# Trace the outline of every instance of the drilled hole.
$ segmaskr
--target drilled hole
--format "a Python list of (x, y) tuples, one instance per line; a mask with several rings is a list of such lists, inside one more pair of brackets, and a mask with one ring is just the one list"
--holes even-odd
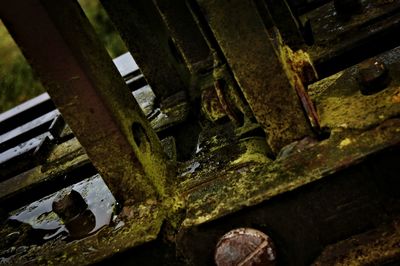
[(134, 140), (139, 149), (140, 149), (143, 151), (147, 149), (148, 148), (145, 148), (150, 146), (150, 140), (147, 135), (144, 128), (143, 127), (140, 123), (136, 122), (135, 121), (132, 125), (132, 132)]

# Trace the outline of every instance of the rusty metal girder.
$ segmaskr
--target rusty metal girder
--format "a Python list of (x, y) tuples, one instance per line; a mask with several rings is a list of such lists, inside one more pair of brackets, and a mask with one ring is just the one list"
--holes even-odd
[[(0, 264), (5, 253), (8, 263), (20, 264), (29, 263), (66, 265), (89, 264), (103, 261), (104, 265), (120, 262), (136, 265), (210, 265), (218, 261), (219, 240), (231, 229), (253, 227), (272, 238), (268, 250), (278, 265), (309, 265), (314, 259), (317, 265), (343, 258), (354, 263), (358, 257), (366, 255), (370, 262), (398, 260), (400, 199), (397, 189), (399, 183), (400, 111), (398, 48), (376, 58), (386, 65), (389, 76), (396, 75), (389, 81), (385, 80), (366, 95), (359, 86), (375, 86), (382, 72), (361, 82), (357, 81), (358, 65), (310, 86), (309, 91), (320, 115), (319, 121), (304, 85), (312, 82), (314, 71), (307, 54), (300, 51), (294, 53), (281, 43), (279, 34), (268, 26), (257, 4), (274, 1), (222, 0), (149, 0), (127, 1), (103, 0), (132, 49), (138, 48), (147, 79), (156, 86), (155, 91), (164, 108), (160, 113), (149, 111), (150, 126), (96, 39), (76, 2), (44, 0), (17, 0), (13, 3), (0, 0), (0, 14), (31, 63), (41, 76), (56, 104), (82, 144), (73, 138), (58, 145), (46, 156), (43, 164), (0, 183), (0, 202), (9, 202), (36, 185), (51, 180), (57, 181), (74, 171), (80, 172), (79, 178), (68, 176), (69, 182), (86, 177), (81, 169), (88, 167), (88, 175), (94, 175), (89, 158), (99, 170), (113, 192), (123, 200), (121, 209), (108, 224), (95, 233), (85, 231), (80, 240), (57, 237), (23, 247), (19, 241), (11, 252), (0, 250)], [(207, 58), (206, 47), (213, 51), (215, 67), (198, 79), (197, 88), (202, 88), (203, 108), (210, 118), (222, 124), (217, 126), (202, 117), (190, 122), (206, 124), (199, 136), (184, 127), (189, 105), (184, 99), (188, 76), (199, 75), (202, 58)], [(172, 172), (151, 125), (169, 143), (171, 158), (177, 158), (174, 142), (187, 141), (176, 137), (178, 131), (186, 131), (198, 138), (196, 151), (177, 165), (176, 175)], [(374, 240), (347, 250), (353, 242), (344, 239), (393, 221), (393, 227), (386, 227), (371, 236)], [(276, 157), (272, 160), (263, 133), (255, 128), (237, 86), (238, 84), (258, 121), (263, 126)], [(311, 127), (317, 127), (319, 122), (330, 130), (330, 135), (323, 139), (314, 138)], [(188, 28), (201, 30), (195, 33), (204, 50), (189, 43)], [(0, 230), (2, 238), (13, 237), (15, 228)], [(168, 194), (168, 178), (174, 174), (176, 178), (172, 193)], [(46, 219), (39, 215), (46, 223), (58, 215), (53, 208)], [(382, 257), (371, 251), (377, 244), (383, 243), (375, 252), (386, 249)], [(330, 251), (344, 250), (350, 252), (333, 256)], [(249, 253), (242, 253), (243, 262), (248, 262)], [(179, 25), (181, 21), (190, 22), (189, 26)], [(226, 115), (231, 119), (230, 123), (221, 118)], [(189, 70), (181, 71), (184, 63)], [(171, 130), (170, 125), (181, 125)], [(246, 241), (254, 248), (254, 242)]]
[(210, 70), (213, 65), (212, 51), (208, 45), (201, 32), (187, 5), (186, 0), (177, 0), (173, 1), (167, 0), (154, 0), (155, 3), (169, 31), (173, 40), (181, 54), (184, 60), (186, 65), (192, 74), (200, 74)]
[(232, 71), (234, 76), (251, 108), (256, 118), (267, 134), (267, 141), (273, 152), (277, 153), (284, 146), (307, 135), (312, 135), (311, 127), (303, 109), (295, 88), (302, 85), (300, 81), (287, 65), (287, 59), (282, 46), (277, 40), (270, 40), (278, 36), (270, 36), (253, 2), (237, 0), (231, 1), (219, 1), (199, 0), (198, 2)]
[(166, 192), (166, 184), (171, 173), (157, 135), (152, 129), (116, 69), (103, 46), (102, 47), (88, 21), (77, 2), (68, 0), (56, 1), (44, 1), (31, 0), (27, 1), (0, 1), (0, 17), (34, 69), (40, 77), (56, 105), (80, 142), (84, 147), (91, 160), (118, 199), (122, 201), (132, 200), (137, 203), (151, 197), (163, 196)]
[[(398, 166), (400, 135), (400, 119), (391, 119), (374, 128), (365, 131), (339, 130), (333, 132), (330, 138), (320, 142), (306, 139), (285, 150), (276, 161), (260, 163), (252, 161), (233, 164), (217, 171), (211, 167), (218, 167), (218, 163), (208, 167), (210, 171), (204, 170), (204, 165), (201, 160), (197, 166), (201, 170), (195, 172), (191, 178), (181, 184), (179, 191), (186, 203), (186, 215), (180, 227), (177, 242), (178, 248), (187, 257), (189, 265), (208, 265), (212, 263), (213, 250), (209, 248), (217, 245), (218, 239), (232, 228), (251, 227), (261, 230), (272, 238), (277, 247), (278, 265), (309, 265), (327, 245), (358, 232), (372, 228), (378, 224), (389, 222), (399, 214), (399, 195), (396, 190)], [(399, 238), (395, 237), (392, 243), (399, 246)], [(392, 258), (398, 258), (398, 254), (387, 255)], [(229, 152), (220, 151), (224, 154)]]
[(397, 265), (399, 261), (395, 262), (393, 258), (400, 257), (400, 250), (399, 246), (400, 240), (400, 222), (398, 218), (391, 223), (382, 225), (378, 228), (359, 235), (353, 236), (350, 238), (328, 246), (317, 259), (313, 262), (312, 266), (343, 265), (349, 265), (353, 264), (358, 265)]
[(273, 23), (280, 29), (283, 38), (288, 45), (292, 48), (296, 48), (305, 43), (301, 32), (302, 25), (299, 20), (293, 13), (288, 4), (287, 0), (278, 1), (268, 0), (262, 0), (258, 2), (265, 2), (270, 13), (273, 18)]
[[(303, 15), (302, 18), (310, 21), (315, 43), (311, 46), (305, 46), (304, 48), (310, 55), (318, 71), (320, 77), (326, 77), (355, 64), (370, 57), (394, 48), (398, 46), (400, 39), (398, 34), (400, 27), (400, 1), (386, 1), (366, 0), (362, 1), (362, 10), (358, 11), (350, 8), (351, 4), (345, 4), (349, 10), (348, 12), (353, 12), (353, 16), (349, 19), (342, 19), (335, 7), (334, 1), (329, 1), (322, 6)], [(358, 2), (356, 1), (343, 1), (346, 2)]]
[[(151, 201), (134, 206), (130, 212), (130, 219), (125, 221), (125, 225), (119, 228), (115, 223), (93, 235), (79, 241), (53, 241), (37, 247), (32, 251), (22, 256), (14, 256), (10, 262), (17, 264), (30, 262), (33, 253), (42, 255), (35, 260), (43, 264), (73, 265), (94, 263), (132, 247), (137, 247), (127, 252), (135, 255), (132, 265), (143, 265), (146, 261), (151, 265), (160, 265), (168, 255), (174, 265), (176, 251), (182, 252), (185, 258), (183, 265), (208, 265), (212, 263), (213, 250), (219, 238), (231, 228), (246, 226), (256, 226), (269, 234), (276, 245), (277, 251), (277, 262), (286, 265), (305, 265), (318, 255), (326, 245), (360, 230), (366, 230), (374, 225), (391, 220), (391, 216), (399, 213), (399, 209), (390, 209), (398, 203), (398, 194), (395, 190), (397, 165), (389, 164), (387, 159), (396, 160), (400, 154), (398, 149), (388, 150), (400, 144), (399, 119), (391, 119), (377, 127), (364, 131), (337, 131), (328, 139), (321, 142), (307, 140), (299, 142), (274, 161), (267, 159), (261, 149), (263, 139), (255, 139), (226, 144), (213, 152), (207, 151), (195, 159), (180, 167), (182, 181), (179, 187), (179, 200), (167, 210), (160, 209), (159, 202)], [(393, 166), (382, 174), (366, 177), (374, 160), (380, 165)], [(357, 163), (366, 157), (384, 151), (387, 155), (371, 157), (364, 165), (368, 168), (357, 168)], [(177, 249), (165, 250), (166, 243), (162, 241), (163, 237), (169, 237)], [(163, 223), (176, 226), (159, 232)], [(184, 214), (180, 208), (185, 207)], [(354, 140), (349, 142), (347, 138)]]
[(129, 1), (127, 0), (118, 1), (110, 0), (102, 0), (101, 2), (121, 36), (140, 68), (148, 83), (160, 101), (188, 87), (189, 77), (189, 72), (185, 65), (180, 60), (181, 56), (172, 39), (169, 35), (159, 12), (153, 2), (148, 0)]

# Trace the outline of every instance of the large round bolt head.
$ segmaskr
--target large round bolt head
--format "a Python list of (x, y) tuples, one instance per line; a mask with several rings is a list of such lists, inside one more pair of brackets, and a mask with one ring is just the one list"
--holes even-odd
[(359, 80), (361, 87), (361, 93), (365, 95), (370, 95), (378, 92), (387, 87), (390, 81), (389, 73), (384, 63), (378, 60), (374, 59), (369, 60), (365, 61), (359, 65), (358, 69), (359, 73)]
[(215, 261), (218, 266), (227, 266), (234, 265), (251, 266), (265, 265), (267, 266), (276, 264), (276, 254), (274, 245), (270, 237), (263, 233), (257, 230), (249, 228), (239, 228), (231, 231), (224, 235), (219, 241), (216, 247), (215, 256), (214, 255)]

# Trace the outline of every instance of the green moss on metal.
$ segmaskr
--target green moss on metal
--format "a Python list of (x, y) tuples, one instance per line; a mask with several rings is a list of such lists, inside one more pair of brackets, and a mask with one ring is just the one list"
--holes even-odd
[(334, 128), (339, 127), (353, 129), (365, 129), (370, 128), (379, 124), (386, 120), (400, 115), (400, 102), (399, 98), (400, 92), (400, 80), (398, 77), (400, 73), (397, 63), (390, 63), (390, 51), (387, 55), (378, 56), (378, 59), (383, 61), (388, 60), (387, 67), (390, 73), (391, 81), (387, 88), (373, 95), (363, 95), (360, 91), (361, 85), (358, 80), (358, 66), (354, 66), (347, 69), (313, 84), (309, 88), (309, 92), (316, 106), (320, 119), (321, 127)]
[(321, 142), (304, 145), (299, 142), (285, 157), (279, 158), (273, 162), (260, 164), (255, 162), (250, 162), (236, 165), (231, 168), (221, 170), (210, 178), (202, 178), (196, 177), (197, 182), (181, 189), (181, 194), (185, 197), (187, 204), (187, 215), (182, 225), (188, 227), (206, 222), (231, 213), (247, 206), (252, 206), (275, 196), (295, 189), (309, 183), (320, 179), (357, 162), (361, 158), (391, 146), (400, 141), (400, 127), (399, 120), (388, 120), (380, 126), (364, 132), (343, 130), (333, 132), (330, 138)]

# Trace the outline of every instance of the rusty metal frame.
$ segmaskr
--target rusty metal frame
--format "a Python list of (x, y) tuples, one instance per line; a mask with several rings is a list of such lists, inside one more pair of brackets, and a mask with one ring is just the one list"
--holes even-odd
[(172, 173), (156, 134), (152, 129), (114, 66), (105, 49), (100, 43), (83, 12), (76, 1), (30, 1), (0, 1), (0, 17), (34, 69), (40, 77), (51, 97), (78, 139), (83, 145), (93, 164), (99, 171), (117, 198), (122, 201), (140, 202), (150, 197), (164, 196), (166, 192), (166, 184)]
[(153, 1), (146, 0), (130, 1), (125, 0), (119, 1), (105, 0), (101, 0), (101, 2), (131, 53), (135, 59), (148, 83), (158, 98), (159, 102), (171, 95), (187, 88), (189, 83), (189, 72), (185, 65), (180, 61), (180, 56), (176, 49), (174, 42), (169, 35), (162, 19)]
[(308, 120), (304, 113), (301, 103), (297, 95), (295, 87), (301, 85), (295, 77), (287, 65), (285, 53), (279, 41), (279, 36), (272, 35), (265, 26), (253, 2), (236, 0), (232, 1), (217, 1), (199, 0), (198, 2), (232, 71), (234, 76), (251, 108), (256, 118), (267, 133), (267, 141), (273, 152), (277, 153), (282, 147), (293, 141), (312, 134), (311, 128)]
[[(396, 108), (386, 121), (373, 122), (362, 128), (349, 129), (334, 123), (330, 137), (322, 141), (303, 137), (313, 135), (300, 99), (305, 90), (299, 76), (288, 64), (295, 62), (279, 39), (279, 35), (268, 30), (252, 1), (232, 0), (197, 0), (235, 78), (254, 113), (268, 135), (267, 139), (277, 158), (273, 161), (266, 156), (266, 147), (256, 138), (237, 139), (228, 145), (214, 148), (211, 153), (197, 153), (192, 160), (179, 167), (179, 186), (170, 194), (168, 183), (175, 173), (166, 159), (156, 134), (151, 128), (113, 66), (104, 49), (99, 43), (77, 3), (66, 0), (17, 0), (13, 2), (0, 1), (0, 15), (29, 60), (44, 82), (57, 106), (114, 194), (122, 201), (130, 217), (122, 227), (113, 225), (80, 241), (66, 243), (62, 241), (37, 247), (36, 252), (42, 255), (35, 261), (39, 263), (76, 264), (97, 262), (114, 254), (165, 237), (191, 258), (211, 258), (209, 245), (201, 247), (205, 254), (186, 245), (207, 234), (207, 243), (215, 243), (214, 234), (208, 234), (218, 220), (227, 221), (235, 214), (238, 218), (234, 223), (239, 224), (248, 206), (261, 210), (275, 199), (319, 182), (336, 178), (335, 174), (358, 163), (369, 156), (395, 147), (398, 156), (400, 122)], [(162, 99), (181, 89), (181, 73), (172, 67), (160, 75), (171, 74), (179, 86), (168, 88), (164, 91), (156, 87), (156, 94)], [(73, 139), (75, 163), (86, 163), (88, 159), (77, 141)], [(139, 11), (151, 6), (150, 14), (158, 16), (153, 2), (138, 1)], [(13, 258), (15, 263), (32, 263), (32, 258), (28, 255)], [(169, 62), (170, 52), (161, 47), (164, 63)], [(208, 166), (198, 171), (191, 164), (200, 161)], [(26, 176), (42, 179), (36, 168)], [(345, 233), (350, 234), (357, 230), (357, 224), (352, 224)], [(370, 221), (385, 222), (387, 217), (372, 217)], [(127, 1), (120, 6), (114, 7), (112, 12), (123, 11), (117, 8), (130, 6)], [(144, 16), (132, 20), (143, 23), (150, 20)], [(144, 44), (151, 44), (160, 39), (146, 39)], [(244, 47), (249, 48), (248, 54), (240, 54)], [(310, 236), (311, 240), (319, 243), (318, 237)], [(301, 223), (306, 224), (309, 217), (303, 217)], [(138, 28), (134, 28), (133, 33), (142, 34)], [(157, 59), (151, 52), (149, 61)], [(65, 163), (62, 167), (69, 168), (71, 164)], [(292, 235), (290, 230), (285, 232), (285, 236)], [(157, 73), (149, 73), (149, 80)], [(376, 199), (377, 206), (384, 200)], [(340, 232), (330, 237), (341, 237)], [(296, 210), (296, 204), (292, 204), (291, 210)], [(138, 48), (147, 51), (145, 45)], [(289, 250), (288, 254), (300, 254)], [(352, 189), (358, 184), (350, 183)], [(162, 21), (157, 19), (152, 26)], [(328, 215), (320, 219), (331, 219)], [(169, 228), (162, 231), (162, 226)]]

